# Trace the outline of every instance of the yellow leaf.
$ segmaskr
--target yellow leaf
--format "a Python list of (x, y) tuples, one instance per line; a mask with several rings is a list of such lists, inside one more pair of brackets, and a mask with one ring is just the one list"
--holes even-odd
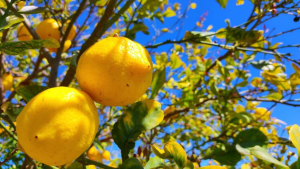
[(161, 32), (169, 32), (169, 29), (168, 28), (165, 28), (161, 29)]
[(270, 118), (271, 112), (267, 110), (268, 109), (261, 107), (259, 107), (255, 109), (254, 116), (257, 118), (261, 119), (265, 121), (268, 121)]
[(176, 16), (175, 10), (174, 12), (171, 8), (172, 7), (168, 7), (164, 13), (162, 15), (165, 17), (171, 17)]
[(4, 0), (0, 0), (0, 8), (6, 8), (6, 4)]
[(300, 67), (297, 66), (299, 65), (297, 65), (293, 63), (292, 62), (292, 66), (295, 71), (300, 74)]
[(206, 31), (210, 31), (213, 27), (212, 25), (209, 25), (207, 29), (206, 30)]
[(169, 141), (165, 144), (164, 149), (164, 150), (161, 149), (156, 147), (155, 145), (151, 145), (152, 149), (156, 156), (157, 156), (164, 159), (170, 159), (170, 158), (174, 160), (175, 162), (179, 167), (179, 168), (183, 168), (187, 163), (187, 156), (185, 151), (180, 144), (179, 144), (175, 141)]
[(279, 42), (277, 43), (276, 43), (270, 47), (268, 48), (271, 49), (275, 49), (280, 45), (283, 43)]
[(195, 3), (191, 3), (190, 5), (191, 9), (195, 9), (197, 6), (197, 4)]
[(216, 33), (216, 37), (219, 39), (225, 39), (226, 38), (227, 30), (224, 28), (219, 29)]
[(236, 6), (237, 5), (243, 5), (244, 4), (244, 0), (237, 0)]
[(300, 130), (299, 126), (295, 124), (296, 125), (294, 125), (290, 128), (289, 133), (290, 139), (296, 148), (298, 152), (299, 155), (300, 151)]
[(257, 77), (253, 78), (253, 80), (251, 81), (251, 85), (254, 87), (259, 87), (261, 85), (262, 79), (258, 77)]
[(245, 108), (241, 105), (237, 105), (236, 109), (235, 107), (236, 113), (238, 113), (245, 112)]

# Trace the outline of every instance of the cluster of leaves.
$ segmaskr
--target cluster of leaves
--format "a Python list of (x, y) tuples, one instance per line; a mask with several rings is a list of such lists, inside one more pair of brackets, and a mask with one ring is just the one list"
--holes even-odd
[[(279, 47), (279, 43), (273, 44), (270, 39), (297, 30), (292, 29), (273, 35), (268, 35), (257, 27), (280, 14), (297, 13), (300, 3), (289, 0), (250, 0), (253, 4), (253, 12), (245, 23), (238, 26), (231, 26), (229, 22), (227, 27), (214, 32), (208, 27), (206, 31), (187, 31), (183, 37), (174, 41), (169, 40), (145, 46), (155, 58), (153, 79), (149, 89), (140, 101), (125, 107), (107, 107), (97, 104), (100, 114), (100, 126), (93, 144), (100, 149), (110, 147), (113, 141), (120, 149), (111, 151), (116, 156), (114, 160), (108, 161), (108, 165), (84, 158), (85, 154), (74, 162), (84, 168), (88, 165), (94, 165), (103, 168), (112, 169), (118, 167), (122, 169), (179, 168), (191, 169), (206, 165), (200, 168), (232, 168), (236, 167), (247, 168), (300, 168), (300, 161), (292, 158), (295, 153), (288, 147), (296, 147), (300, 151), (300, 130), (298, 126), (288, 127), (290, 139), (280, 137), (276, 131), (283, 122), (271, 116), (272, 109), (278, 104), (299, 107), (299, 99), (295, 99), (300, 93), (300, 62), (287, 53), (281, 53), (280, 49), (300, 46), (293, 44)], [(1, 74), (10, 71), (15, 78), (14, 90), (9, 92), (1, 91), (1, 128), (0, 135), (1, 147), (0, 166), (11, 168), (31, 167), (46, 168), (50, 167), (35, 161), (17, 149), (17, 140), (14, 123), (17, 115), (31, 98), (48, 87), (60, 85), (79, 88), (74, 76), (77, 61), (82, 53), (99, 38), (112, 36), (116, 33), (134, 40), (138, 35), (147, 37), (154, 36), (153, 41), (162, 36), (176, 32), (175, 26), (184, 20), (190, 9), (196, 8), (196, 3), (190, 3), (184, 10), (185, 4), (175, 3), (171, 4), (166, 0), (104, 0), (80, 1), (40, 0), (30, 2), (20, 10), (15, 4), (19, 1), (0, 0), (0, 27), (2, 35), (0, 47), (2, 62), (0, 68)], [(60, 42), (52, 39), (39, 40), (33, 29), (41, 20), (41, 18), (53, 18), (60, 22), (62, 38)], [(44, 47), (61, 48), (67, 34), (63, 28), (67, 20), (75, 24), (78, 30), (69, 50), (65, 53), (50, 54)], [(15, 30), (20, 21), (29, 29), (35, 40), (29, 41), (16, 41)], [(149, 28), (158, 21), (162, 24), (170, 17), (177, 17), (175, 24), (154, 32)], [(275, 2), (280, 10), (275, 16), (270, 10)], [(155, 49), (165, 45), (171, 48), (162, 52)], [(225, 9), (228, 0), (216, 0)], [(197, 30), (203, 26), (203, 18), (197, 25)], [(287, 72), (285, 67), (293, 67), (293, 73)], [(245, 4), (243, 0), (238, 0), (237, 5)], [(265, 107), (265, 102), (273, 104), (269, 107)], [(63, 73), (58, 75), (59, 67)], [(148, 101), (152, 99), (159, 101)]]

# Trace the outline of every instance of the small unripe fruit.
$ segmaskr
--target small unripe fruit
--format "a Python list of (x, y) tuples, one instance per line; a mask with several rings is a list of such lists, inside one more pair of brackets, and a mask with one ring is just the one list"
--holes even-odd
[(272, 9), (272, 14), (275, 15), (277, 13), (277, 9)]

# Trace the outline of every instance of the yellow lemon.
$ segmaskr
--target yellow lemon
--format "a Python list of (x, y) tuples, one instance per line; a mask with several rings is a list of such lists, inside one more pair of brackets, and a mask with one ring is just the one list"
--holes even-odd
[(97, 150), (95, 146), (93, 146), (88, 150), (87, 155), (90, 160), (99, 161), (97, 162), (102, 162), (102, 154)]
[[(66, 40), (64, 44), (63, 51), (64, 52), (66, 52), (70, 47), (72, 43), (71, 40)], [(50, 52), (52, 52), (56, 53), (58, 48), (48, 48)]]
[(110, 152), (106, 150), (104, 150), (102, 154), (103, 158), (104, 159), (108, 161), (109, 159), (110, 161), (110, 156), (111, 156)]
[(124, 106), (135, 102), (143, 95), (151, 83), (152, 77), (152, 69), (153, 67), (150, 55), (146, 49), (138, 43), (124, 37), (108, 37), (96, 43), (83, 53), (79, 60), (76, 72), (79, 85), (83, 91), (87, 92), (95, 101), (103, 105), (110, 106)]
[(29, 101), (17, 118), (17, 132), (18, 140), (23, 149), (32, 158), (47, 165), (60, 166), (71, 162), (80, 156), (92, 143), (98, 128), (99, 122), (97, 109), (92, 99), (84, 92), (73, 88), (65, 87), (56, 87), (45, 90), (37, 95)]
[(59, 24), (56, 20), (52, 19), (45, 19), (37, 25), (36, 31), (40, 38), (43, 39), (53, 38), (57, 40), (58, 41), (60, 41), (60, 37)]
[[(24, 23), (21, 23), (17, 29), (17, 37), (19, 41), (29, 41), (33, 39), (27, 28), (22, 24)], [(23, 2), (22, 0), (21, 2)]]
[(17, 4), (19, 10), (23, 8), (26, 3), (26, 1), (19, 1)]
[[(76, 30), (77, 30), (75, 26), (73, 24), (72, 27), (68, 35), (67, 39), (70, 40), (74, 39), (76, 34)], [(70, 21), (69, 20), (65, 23), (67, 23), (65, 27), (64, 25), (64, 30), (65, 32), (68, 26), (68, 24)]]
[(8, 90), (11, 90), (13, 86), (13, 76), (8, 72), (7, 72), (3, 74), (2, 77), (3, 90), (4, 92)]

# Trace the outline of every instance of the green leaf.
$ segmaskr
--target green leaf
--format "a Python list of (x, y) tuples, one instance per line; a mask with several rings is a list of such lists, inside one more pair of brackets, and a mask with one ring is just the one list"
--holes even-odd
[(289, 133), (290, 139), (296, 148), (298, 152), (299, 155), (300, 151), (300, 130), (299, 126), (295, 124), (296, 125), (294, 125), (290, 128)]
[(171, 17), (176, 16), (176, 12), (169, 7), (170, 8), (166, 8), (168, 9), (162, 14), (164, 17)]
[(220, 7), (225, 8), (227, 5), (228, 0), (217, 0), (217, 2), (222, 6)]
[(160, 89), (161, 89), (165, 82), (165, 76), (166, 72), (164, 68), (163, 70), (157, 70), (153, 73), (153, 77), (152, 82), (150, 86), (152, 90), (150, 99), (154, 99), (155, 97), (158, 93)]
[(239, 113), (235, 114), (229, 122), (229, 123), (233, 123), (238, 125), (239, 124), (244, 123), (242, 124), (246, 124), (252, 121), (250, 120), (253, 120), (253, 116), (252, 118), (251, 114), (247, 113)]
[(164, 117), (164, 113), (161, 109), (161, 106), (159, 102), (152, 100), (146, 100), (142, 102), (138, 102), (134, 104), (125, 111), (124, 114), (119, 117), (118, 121), (114, 124), (112, 132), (112, 136), (115, 142), (121, 150), (122, 154), (122, 159), (124, 160), (128, 158), (128, 154), (130, 150), (134, 148), (135, 142), (140, 134), (149, 130), (160, 124)]
[(24, 21), (24, 18), (20, 15), (21, 16), (12, 15), (7, 17), (6, 17), (4, 21), (2, 22), (0, 26), (0, 30), (7, 29), (18, 24), (23, 21)]
[(184, 36), (183, 40), (190, 39), (194, 41), (205, 41), (210, 42), (210, 39), (214, 37), (213, 36), (217, 33), (215, 32), (207, 32), (191, 31), (187, 31)]
[(49, 8), (44, 7), (32, 6), (24, 6), (21, 10), (16, 13), (23, 14), (34, 14), (41, 13), (49, 11)]
[(151, 169), (156, 168), (163, 167), (165, 164), (164, 160), (156, 156), (152, 158), (150, 158), (150, 159), (147, 163), (145, 167), (143, 168), (147, 169)]
[(129, 158), (126, 160), (124, 162), (121, 166), (120, 169), (144, 169), (143, 166), (139, 160), (135, 158), (131, 157), (132, 158)]
[(271, 70), (273, 66), (272, 65), (269, 61), (263, 60), (259, 60), (261, 61), (253, 61), (249, 63), (255, 68), (260, 70), (263, 69), (267, 69)]
[(299, 75), (300, 73), (300, 67), (297, 65), (293, 63), (292, 62), (292, 66), (296, 73), (297, 72)]
[(170, 141), (166, 143), (163, 150), (159, 148), (154, 145), (151, 145), (153, 152), (159, 157), (163, 159), (173, 159), (180, 169), (186, 166), (187, 162), (187, 156), (185, 151), (180, 144), (179, 144), (175, 141)]
[(45, 86), (41, 86), (36, 83), (32, 83), (28, 85), (22, 85), (17, 87), (16, 90), (17, 94), (21, 95), (26, 102), (28, 102), (35, 96), (41, 92), (49, 88)]
[(296, 161), (290, 165), (290, 169), (299, 169), (300, 167), (300, 160), (298, 157), (297, 161)]
[(74, 68), (75, 71), (77, 67), (78, 54), (80, 54), (78, 52), (74, 52), (70, 62), (70, 66), (73, 68)]
[(278, 100), (282, 99), (282, 94), (280, 93), (273, 93), (268, 95), (264, 98), (267, 98), (269, 100)]
[(251, 155), (250, 152), (250, 150), (246, 148), (241, 147), (239, 144), (236, 144), (236, 148), (238, 152), (244, 155)]
[(244, 148), (248, 148), (253, 147), (257, 145), (259, 146), (263, 146), (267, 144), (267, 136), (258, 129), (254, 128), (250, 128), (252, 129), (249, 129), (242, 131), (236, 136), (234, 140), (234, 144), (238, 144), (242, 147)]
[(241, 82), (236, 85), (236, 87), (245, 87), (250, 83), (246, 80), (245, 80)]
[(146, 34), (149, 34), (148, 29), (149, 29), (145, 24), (140, 22), (141, 23), (134, 24), (133, 28), (129, 30), (131, 31), (128, 32), (128, 34), (134, 34), (140, 31), (141, 31)]
[(10, 102), (6, 102), (2, 104), (1, 108), (6, 115), (8, 115), (11, 120), (11, 121), (15, 122), (18, 115), (20, 114), (23, 109), (23, 107), (16, 107), (16, 105), (15, 105)]
[(186, 166), (185, 165), (184, 169), (194, 169), (195, 168), (193, 162), (192, 162), (188, 160)]
[(223, 165), (235, 165), (241, 160), (241, 156), (239, 152), (237, 150), (234, 149), (227, 151), (222, 151), (217, 154), (212, 158), (217, 161)]
[(255, 157), (265, 161), (267, 161), (271, 163), (273, 163), (277, 165), (281, 166), (285, 168), (289, 168), (289, 167), (283, 164), (269, 154), (266, 150), (259, 146), (256, 146), (250, 149), (250, 153), (255, 156)]
[(172, 69), (176, 69), (179, 68), (179, 67), (184, 65), (184, 64), (180, 58), (176, 53), (172, 53), (170, 57), (171, 67)]
[(1, 51), (9, 55), (17, 55), (21, 53), (23, 51), (29, 49), (38, 49), (42, 47), (53, 48), (59, 48), (60, 46), (59, 42), (55, 39), (51, 38), (49, 39), (37, 40), (25, 41), (7, 42), (1, 43), (0, 46), (0, 51)]
[(263, 32), (261, 31), (250, 30), (246, 30), (241, 28), (235, 28), (227, 27), (226, 30), (227, 30), (226, 35), (226, 42), (228, 43), (232, 43), (238, 41), (238, 42), (252, 44), (258, 41), (262, 36)]

